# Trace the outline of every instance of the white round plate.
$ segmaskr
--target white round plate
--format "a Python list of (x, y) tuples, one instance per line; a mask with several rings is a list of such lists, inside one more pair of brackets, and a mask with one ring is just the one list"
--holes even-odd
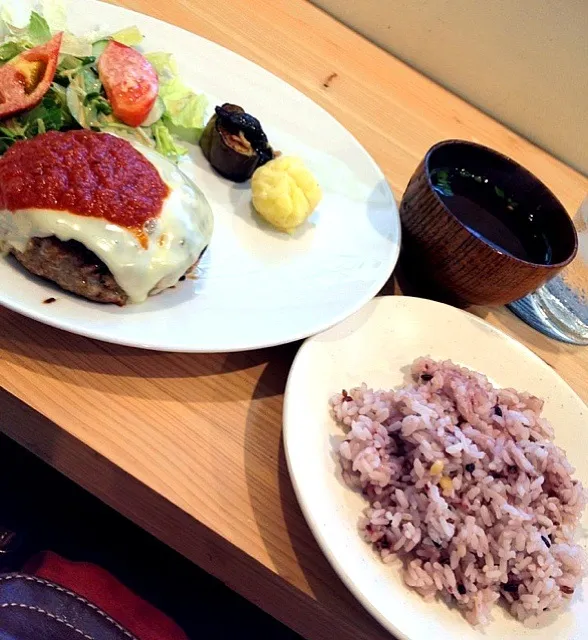
[[(301, 156), (323, 186), (324, 198), (310, 220), (292, 236), (274, 231), (252, 212), (249, 186), (222, 179), (213, 172), (197, 147), (190, 151), (190, 160), (181, 166), (207, 196), (216, 218), (212, 242), (199, 267), (196, 280), (188, 280), (140, 305), (122, 308), (98, 305), (70, 295), (26, 274), (11, 261), (0, 259), (0, 304), (45, 323), (100, 340), (159, 350), (193, 352), (238, 351), (269, 346), (301, 339), (335, 324), (356, 311), (378, 292), (391, 273), (399, 255), (400, 225), (394, 198), (381, 171), (355, 138), (323, 109), (282, 80), (235, 53), (184, 30), (134, 12), (92, 0), (77, 0), (69, 15), (69, 29), (80, 34), (93, 31), (110, 32), (135, 24), (145, 36), (144, 51), (167, 51), (176, 55), (182, 79), (195, 90), (209, 95), (211, 113), (215, 105), (225, 102), (238, 103), (260, 119), (273, 146), (284, 153)], [(57, 297), (55, 304), (42, 304), (47, 297)]]
[[(284, 414), (284, 440), (291, 477), (304, 514), (324, 553), (347, 586), (368, 610), (400, 640), (483, 640), (531, 639), (536, 640), (585, 640), (588, 627), (588, 603), (581, 589), (576, 592), (571, 607), (543, 628), (529, 628), (514, 619), (499, 606), (493, 608), (494, 621), (483, 631), (471, 627), (457, 610), (451, 609), (441, 602), (426, 602), (415, 592), (404, 585), (397, 566), (383, 564), (371, 547), (360, 538), (357, 528), (358, 518), (366, 503), (360, 494), (349, 489), (341, 479), (333, 447), (342, 440), (342, 432), (330, 417), (328, 401), (333, 394), (365, 382), (376, 388), (392, 388), (403, 384), (407, 365), (420, 356), (450, 360), (486, 374), (495, 385), (531, 391), (545, 400), (544, 414), (554, 425), (556, 443), (565, 449), (579, 479), (588, 487), (588, 447), (585, 437), (588, 408), (553, 369), (525, 347), (475, 316), (438, 303), (409, 297), (382, 297), (374, 300), (344, 322), (306, 341), (298, 353), (287, 383)], [(588, 519), (584, 513), (580, 542), (585, 548)]]

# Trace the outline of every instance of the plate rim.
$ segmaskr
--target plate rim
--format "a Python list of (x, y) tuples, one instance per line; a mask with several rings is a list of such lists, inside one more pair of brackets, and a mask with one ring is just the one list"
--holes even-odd
[[(381, 624), (383, 628), (396, 636), (400, 640), (418, 640), (405, 634), (364, 596), (363, 592), (356, 586), (343, 565), (335, 556), (322, 532), (318, 522), (312, 515), (310, 506), (298, 482), (298, 478), (294, 470), (296, 464), (293, 460), (289, 444), (296, 430), (289, 417), (292, 399), (292, 384), (299, 362), (320, 338), (336, 327), (331, 327), (325, 331), (307, 338), (297, 352), (289, 371), (284, 394), (282, 429), (286, 463), (297, 500), (307, 524), (322, 552), (339, 578), (350, 592), (371, 616)], [(384, 295), (373, 298), (362, 310), (366, 311), (375, 306), (394, 304), (395, 299), (433, 306), (441, 306), (460, 316), (466, 316), (480, 326), (488, 329), (500, 339), (505, 339), (508, 344), (528, 356), (551, 376), (556, 376), (564, 384), (579, 403), (588, 406), (578, 394), (558, 372), (528, 347), (501, 329), (476, 315), (448, 304), (427, 299), (411, 296)], [(353, 317), (349, 316), (341, 324)], [(370, 552), (367, 545), (366, 553)], [(325, 398), (326, 404), (329, 398)]]

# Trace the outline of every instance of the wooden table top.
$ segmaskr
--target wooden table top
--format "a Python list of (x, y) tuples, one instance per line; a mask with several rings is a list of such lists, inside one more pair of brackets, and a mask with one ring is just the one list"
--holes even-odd
[[(304, 521), (289, 481), (281, 439), (281, 416), (284, 385), (297, 345), (240, 354), (192, 355), (152, 353), (95, 342), (47, 327), (0, 309), (0, 429), (215, 576), (309, 639), (369, 639), (389, 637), (349, 594), (325, 560)], [(588, 189), (588, 180), (365, 40), (303, 0), (266, 0), (261, 4), (247, 0), (119, 0), (122, 5), (181, 26), (232, 49), (282, 77), (331, 112), (360, 140), (384, 171), (398, 199), (425, 150), (440, 139), (458, 137), (483, 142), (515, 158), (544, 180), (571, 211), (575, 211)], [(561, 374), (586, 402), (588, 398), (588, 350), (555, 342), (526, 327), (504, 309), (475, 308), (475, 312), (531, 347)]]

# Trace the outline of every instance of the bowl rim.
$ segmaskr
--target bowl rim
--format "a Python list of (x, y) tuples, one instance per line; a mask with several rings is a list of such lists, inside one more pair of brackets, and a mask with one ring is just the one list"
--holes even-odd
[[(550, 271), (562, 269), (572, 262), (578, 253), (578, 240), (577, 231), (570, 215), (559, 199), (547, 185), (529, 170), (512, 158), (485, 145), (476, 142), (460, 139), (446, 139), (438, 142), (428, 149), (423, 160), (424, 173), (430, 190), (449, 215), (470, 235), (481, 242), (495, 253), (503, 257), (521, 264)], [(483, 238), (472, 233), (470, 229), (455, 215), (451, 209), (443, 200), (433, 186), (431, 178), (430, 166), (431, 156), (440, 149), (447, 146), (453, 146), (474, 147), (484, 152), (494, 156), (510, 164), (540, 186), (552, 199), (565, 215), (572, 232), (574, 244), (573, 249), (569, 257), (558, 263), (545, 264), (524, 260), (505, 251), (501, 251)]]

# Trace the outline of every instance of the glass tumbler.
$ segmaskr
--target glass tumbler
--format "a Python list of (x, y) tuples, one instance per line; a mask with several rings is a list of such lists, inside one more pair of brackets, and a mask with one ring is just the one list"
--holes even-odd
[(534, 292), (521, 299), (508, 304), (508, 308), (529, 325), (547, 335), (558, 340), (578, 345), (588, 345), (588, 197), (587, 195), (573, 219), (578, 237), (578, 250), (576, 258), (558, 275)]

